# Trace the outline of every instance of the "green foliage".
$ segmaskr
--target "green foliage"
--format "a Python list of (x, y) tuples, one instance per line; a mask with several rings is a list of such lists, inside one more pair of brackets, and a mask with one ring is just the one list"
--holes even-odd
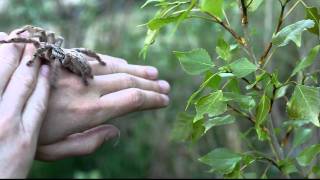
[(287, 105), (288, 114), (291, 119), (298, 120), (308, 120), (317, 126), (320, 126), (318, 118), (320, 110), (320, 95), (319, 88), (306, 86), (302, 85), (297, 85), (290, 100)]
[(210, 14), (218, 17), (221, 18), (223, 13), (223, 4), (224, 0), (202, 0), (201, 3), (201, 11), (206, 12)]
[[(202, 76), (201, 86), (188, 98), (186, 111), (188, 115), (186, 119), (179, 117), (172, 133), (177, 137), (181, 136), (180, 140), (185, 141), (191, 140), (194, 142), (206, 137), (212, 128), (218, 126), (226, 131), (231, 131), (228, 125), (232, 124), (243, 129), (247, 129), (245, 133), (241, 135), (242, 139), (247, 146), (236, 150), (237, 154), (226, 148), (216, 148), (198, 160), (211, 167), (210, 171), (228, 178), (269, 177), (268, 173), (272, 166), (278, 169), (277, 177), (283, 177), (298, 176), (304, 173), (306, 164), (311, 165), (315, 176), (317, 172), (316, 164), (310, 164), (319, 152), (319, 145), (312, 145), (301, 152), (303, 145), (308, 143), (314, 133), (314, 128), (319, 127), (320, 99), (318, 80), (319, 71), (307, 71), (309, 67), (315, 67), (315, 60), (318, 56), (320, 46), (318, 40), (309, 53), (301, 60), (291, 57), (288, 61), (296, 61), (295, 66), (288, 72), (286, 67), (269, 66), (271, 62), (276, 63), (284, 60), (273, 58), (279, 47), (305, 48), (302, 34), (306, 31), (319, 37), (319, 22), (320, 16), (317, 8), (308, 5), (303, 1), (278, 0), (281, 11), (277, 21), (267, 25), (276, 28), (262, 53), (254, 47), (261, 47), (258, 37), (254, 35), (251, 21), (260, 9), (269, 2), (261, 0), (238, 0), (240, 2), (219, 0), (192, 0), (177, 8), (173, 5), (159, 8), (162, 11), (172, 11), (163, 16), (160, 22), (156, 15), (150, 22), (157, 22), (148, 29), (160, 31), (166, 27), (169, 23), (179, 25), (183, 22), (187, 24), (191, 21), (195, 22), (202, 20), (209, 24), (215, 24), (214, 29), (219, 29), (219, 33), (213, 34), (208, 39), (212, 38), (211, 44), (215, 42), (215, 54), (210, 54), (203, 49), (195, 48), (191, 51), (181, 52), (173, 51), (186, 74)], [(297, 10), (298, 6), (304, 9), (306, 13), (304, 17), (299, 16), (299, 20), (293, 23), (286, 23), (287, 17)], [(251, 172), (249, 166), (256, 166), (260, 160), (268, 164), (264, 171), (256, 173)], [(287, 104), (279, 110), (287, 115), (274, 118), (275, 103)], [(262, 34), (265, 29), (258, 27), (253, 28)], [(239, 50), (233, 52), (233, 43), (236, 43)], [(264, 144), (263, 148), (257, 148), (252, 144)], [(235, 28), (240, 22), (243, 29)], [(248, 125), (243, 126), (244, 120), (248, 120)], [(292, 40), (296, 46), (289, 46)], [(203, 31), (210, 31), (208, 28)], [(154, 4), (159, 7), (159, 3)], [(293, 139), (290, 134), (294, 134)], [(225, 146), (229, 145), (221, 143)]]
[(188, 73), (192, 75), (198, 75), (205, 72), (213, 67), (214, 65), (208, 53), (203, 49), (197, 49), (187, 52), (174, 52), (175, 54), (178, 58), (184, 70)]
[(299, 48), (301, 45), (301, 36), (302, 32), (310, 28), (314, 27), (314, 21), (310, 20), (301, 20), (284, 28), (273, 37), (272, 41), (273, 45), (280, 47), (285, 46), (291, 41), (293, 41)]
[(232, 73), (237, 77), (240, 78), (242, 78), (256, 71), (257, 69), (257, 67), (253, 64), (246, 58), (242, 58), (238, 60), (237, 60), (229, 65)]
[(310, 164), (317, 154), (320, 153), (320, 145), (318, 144), (314, 145), (313, 145), (307, 148), (301, 152), (297, 158), (298, 163), (302, 166), (306, 166), (310, 165)]
[(213, 172), (215, 171), (224, 174), (228, 174), (232, 172), (236, 167), (237, 164), (242, 160), (242, 156), (238, 154), (234, 153), (227, 149), (221, 148), (217, 148), (219, 149), (216, 149), (204, 156), (199, 159), (199, 161), (208, 165), (212, 168), (211, 169), (210, 171)]

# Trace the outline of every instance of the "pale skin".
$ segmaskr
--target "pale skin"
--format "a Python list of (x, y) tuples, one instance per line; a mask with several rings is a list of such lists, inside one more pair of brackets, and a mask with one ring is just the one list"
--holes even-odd
[[(89, 86), (83, 85), (81, 78), (62, 69), (57, 80), (56, 88), (50, 88), (49, 66), (41, 65), (38, 61), (31, 67), (25, 65), (35, 51), (34, 45), (14, 44), (0, 45), (0, 78), (0, 116), (0, 178), (26, 177), (34, 159), (50, 161), (73, 156), (85, 155), (93, 152), (105, 142), (119, 136), (119, 130), (115, 126), (104, 124), (107, 120), (125, 115), (135, 111), (160, 108), (167, 106), (169, 102), (168, 94), (171, 86), (165, 81), (158, 79), (158, 72), (154, 67), (131, 65), (124, 60), (104, 55), (99, 55), (108, 66), (100, 66), (96, 61), (90, 61), (95, 79), (89, 81)], [(8, 35), (0, 32), (0, 39), (7, 39)], [(14, 37), (15, 31), (8, 36)]]

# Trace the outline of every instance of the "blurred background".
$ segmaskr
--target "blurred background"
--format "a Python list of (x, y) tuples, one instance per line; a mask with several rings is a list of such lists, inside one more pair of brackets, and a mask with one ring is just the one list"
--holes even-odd
[[(65, 47), (84, 47), (95, 50), (98, 52), (126, 59), (130, 63), (152, 65), (159, 69), (161, 78), (169, 81), (172, 87), (171, 97), (172, 101), (169, 107), (165, 109), (136, 113), (107, 122), (116, 125), (121, 131), (121, 136), (118, 142), (111, 142), (106, 144), (95, 153), (88, 156), (67, 159), (52, 163), (36, 162), (30, 174), (32, 178), (48, 177), (59, 178), (191, 178), (215, 178), (212, 174), (208, 173), (208, 167), (199, 163), (197, 159), (216, 147), (226, 146), (233, 149), (241, 147), (241, 140), (238, 134), (240, 121), (235, 124), (213, 129), (197, 143), (180, 143), (172, 140), (171, 133), (178, 113), (184, 111), (187, 100), (191, 93), (196, 90), (202, 79), (185, 74), (181, 69), (178, 62), (171, 52), (175, 50), (189, 50), (200, 47), (208, 50), (212, 56), (216, 58), (215, 49), (216, 37), (223, 36), (227, 39), (231, 37), (216, 25), (198, 20), (189, 20), (183, 23), (177, 32), (173, 36), (171, 32), (172, 28), (164, 28), (158, 40), (150, 49), (146, 61), (139, 57), (139, 52), (143, 46), (146, 28), (138, 26), (147, 22), (155, 14), (156, 9), (152, 7), (140, 9), (145, 0), (9, 0), (0, 0), (0, 31), (8, 32), (18, 27), (28, 24), (44, 27), (60, 34), (65, 38)], [(265, 45), (271, 38), (279, 12), (279, 4), (274, 0), (266, 0), (250, 19), (252, 23), (251, 30), (255, 40), (254, 49), (256, 53), (261, 54)], [(278, 68), (281, 78), (288, 75), (298, 59), (304, 56), (318, 41), (316, 36), (304, 35), (303, 46), (300, 50), (293, 45), (283, 48), (275, 54), (275, 59), (269, 68)], [(304, 11), (298, 9), (288, 17), (286, 24), (292, 23), (304, 17)], [(229, 13), (230, 20), (236, 30), (240, 33), (239, 17)], [(310, 4), (320, 3), (315, 0), (304, 0)], [(284, 104), (278, 103), (277, 108), (284, 109)], [(278, 118), (283, 117), (279, 109)]]

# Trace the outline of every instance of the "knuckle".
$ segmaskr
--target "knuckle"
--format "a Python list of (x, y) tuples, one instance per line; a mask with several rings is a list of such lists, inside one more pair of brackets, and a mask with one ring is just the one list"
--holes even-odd
[(134, 76), (127, 74), (122, 75), (124, 76), (124, 84), (125, 82), (127, 86), (132, 88), (136, 88), (137, 86), (136, 78), (134, 78)]
[(108, 63), (107, 66), (111, 74), (112, 73), (116, 73), (118, 68), (117, 64), (115, 63)]
[[(12, 118), (10, 118), (10, 119), (6, 117), (2, 118), (1, 116), (0, 127), (1, 127), (0, 136), (0, 140), (1, 140), (7, 137), (10, 133), (14, 132), (14, 133), (18, 131), (16, 131), (16, 127), (17, 127), (15, 123), (12, 123)], [(6, 119), (9, 119), (11, 121), (6, 121)]]
[(129, 90), (130, 94), (129, 95), (130, 99), (129, 97), (130, 101), (129, 99), (131, 105), (133, 105), (133, 106), (138, 108), (142, 106), (143, 106), (144, 102), (144, 95), (142, 91), (136, 88), (132, 88)]
[(19, 138), (18, 143), (18, 149), (23, 150), (29, 149), (32, 145), (32, 141), (33, 142), (31, 137), (28, 135), (24, 135), (23, 137)]
[(33, 108), (37, 113), (43, 113), (46, 109), (46, 103), (42, 101), (43, 102), (38, 102), (34, 103)]

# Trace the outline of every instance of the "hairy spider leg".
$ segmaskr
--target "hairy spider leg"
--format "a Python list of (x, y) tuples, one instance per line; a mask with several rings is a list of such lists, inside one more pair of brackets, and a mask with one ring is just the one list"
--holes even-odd
[(84, 54), (97, 60), (100, 64), (104, 66), (105, 65), (107, 64), (105, 62), (101, 60), (100, 56), (96, 53), (94, 51), (83, 48), (74, 48), (72, 49), (76, 51)]
[(42, 54), (46, 51), (52, 48), (52, 45), (45, 45), (44, 47), (40, 48), (39, 47), (33, 56), (33, 58), (27, 62), (27, 65), (30, 66), (33, 64), (37, 57), (41, 57)]
[(47, 43), (52, 44), (56, 43), (55, 42), (55, 33), (53, 32), (48, 32), (46, 38), (47, 36)]
[[(70, 64), (68, 63), (72, 63), (72, 56), (71, 56), (68, 54), (66, 54), (65, 58), (62, 62), (62, 64), (65, 68), (66, 67)], [(82, 79), (83, 82), (87, 87), (89, 83), (88, 84), (87, 75), (88, 77), (87, 73), (86, 73), (82, 71), (80, 71), (80, 72)], [(90, 75), (89, 76), (91, 79)]]
[(28, 38), (23, 38), (17, 37), (15, 38), (10, 39), (8, 40), (2, 40), (1, 39), (0, 44), (11, 43), (31, 43), (37, 48), (41, 47), (40, 46), (40, 43), (38, 41)]
[(22, 33), (28, 31), (26, 32), (30, 33), (30, 37), (32, 38), (36, 37), (34, 38), (39, 38), (39, 41), (42, 42), (47, 42), (47, 38), (46, 31), (43, 29), (42, 28), (29, 25), (25, 25), (27, 26), (24, 26), (21, 30), (16, 33), (18, 35)]
[(64, 39), (63, 37), (59, 36), (55, 39), (55, 40), (54, 44), (58, 47), (61, 47), (63, 43)]

